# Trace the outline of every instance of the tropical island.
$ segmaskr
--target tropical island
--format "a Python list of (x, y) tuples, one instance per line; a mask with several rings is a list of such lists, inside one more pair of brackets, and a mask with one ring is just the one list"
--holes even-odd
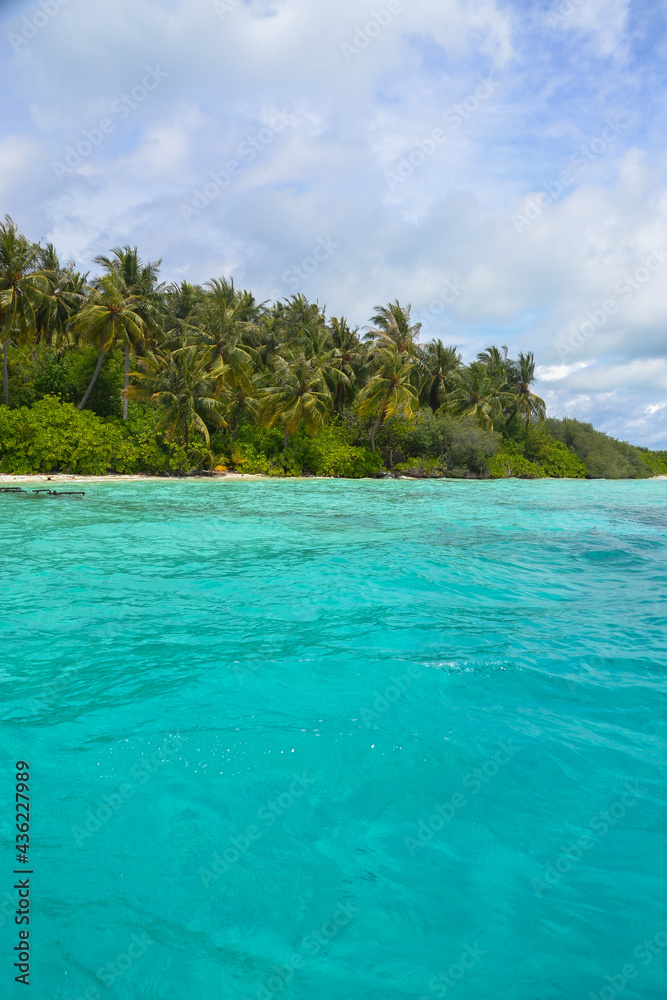
[(614, 439), (575, 419), (549, 419), (544, 402), (532, 390), (536, 363), (532, 352), (510, 357), (506, 347), (491, 346), (465, 365), (457, 349), (438, 340), (419, 343), (421, 324), (411, 322), (410, 309), (397, 301), (378, 307), (362, 332), (298, 293), (275, 303), (257, 302), (253, 294), (220, 277), (200, 286), (186, 282), (167, 284), (159, 280), (160, 261), (142, 261), (136, 248), (126, 246), (94, 259), (100, 273), (92, 278), (61, 262), (54, 246), (31, 242), (8, 216), (0, 226), (0, 326), (3, 356), (3, 393), (0, 405), (0, 473), (16, 475), (46, 473), (179, 475), (234, 472), (275, 476), (466, 478), (646, 478), (667, 473), (667, 451), (651, 451)]

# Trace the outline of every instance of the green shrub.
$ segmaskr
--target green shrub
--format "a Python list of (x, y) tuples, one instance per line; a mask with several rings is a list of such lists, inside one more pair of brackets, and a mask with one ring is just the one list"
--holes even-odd
[(455, 419), (448, 415), (436, 415), (428, 408), (420, 411), (412, 424), (406, 443), (406, 447), (409, 455), (441, 459), (445, 463), (450, 451), (455, 432)]
[(643, 448), (639, 448), (642, 459), (647, 465), (654, 476), (667, 475), (667, 452), (663, 451), (654, 452)]
[(465, 418), (454, 423), (448, 460), (448, 468), (454, 473), (460, 470), (466, 470), (474, 475), (483, 476), (489, 474), (493, 457), (498, 451), (500, 444), (500, 436), (489, 430), (482, 428), (471, 418)]
[(71, 372), (73, 357), (72, 353), (60, 353), (54, 349), (46, 348), (36, 360), (33, 384), (35, 393), (35, 401), (49, 395), (56, 396), (66, 402), (78, 403), (82, 395), (78, 395), (77, 386), (72, 379)]
[(587, 470), (585, 465), (563, 442), (553, 438), (543, 423), (526, 425), (517, 423), (510, 429), (506, 430), (501, 449), (492, 462), (492, 478), (500, 478), (511, 476), (521, 478), (585, 478)]
[(265, 453), (257, 450), (250, 444), (240, 445), (236, 448), (232, 450), (229, 461), (229, 465), (237, 471), (245, 474), (258, 475), (268, 475), (270, 469), (274, 467), (274, 463), (269, 461)]
[(551, 478), (585, 478), (587, 471), (585, 464), (561, 441), (554, 439), (544, 424), (533, 425), (524, 426), (517, 432), (515, 431), (511, 440), (505, 444), (506, 449), (512, 452), (512, 447), (507, 447), (509, 443), (529, 461), (542, 467), (544, 475)]
[[(116, 350), (105, 356), (101, 369), (90, 396), (86, 405), (88, 409), (100, 416), (122, 416), (122, 396), (124, 385), (124, 356), (122, 350)], [(68, 377), (73, 388), (73, 402), (78, 403), (83, 397), (94, 372), (98, 360), (99, 352), (95, 347), (90, 346), (69, 353), (65, 356), (68, 364)]]
[(315, 434), (309, 435), (303, 428), (289, 439), (287, 448), (283, 450), (283, 431), (279, 428), (269, 429), (248, 424), (241, 427), (236, 439), (232, 441), (222, 435), (215, 435), (211, 442), (225, 454), (228, 465), (246, 474), (300, 476), (306, 474), (331, 477), (362, 478), (376, 475), (382, 467), (382, 459), (380, 453), (373, 453), (369, 448), (348, 444), (344, 439), (349, 436), (348, 429), (342, 429), (334, 423)]
[(151, 406), (130, 403), (128, 420), (124, 422), (115, 418), (105, 421), (106, 425), (119, 426), (133, 449), (131, 464), (125, 470), (117, 469), (117, 471), (138, 472), (148, 472), (154, 474), (171, 474), (185, 471), (199, 464), (196, 444), (189, 454), (184, 447), (176, 442), (167, 441), (157, 428), (161, 414)]
[[(14, 408), (30, 406), (46, 396), (55, 396), (66, 402), (77, 404), (82, 398), (92, 377), (98, 358), (98, 350), (90, 345), (75, 349), (57, 350), (42, 343), (31, 347), (23, 346), (10, 349), (8, 358), (10, 406)], [(87, 404), (87, 409), (101, 416), (122, 415), (122, 394), (124, 386), (124, 359), (122, 351), (117, 350), (106, 356)]]
[[(506, 429), (504, 438), (480, 427), (475, 421), (421, 411), (414, 420), (388, 420), (381, 449), (373, 453), (367, 443), (367, 426), (352, 414), (343, 414), (313, 436), (302, 427), (284, 446), (283, 430), (243, 423), (233, 441), (227, 432), (212, 434), (210, 449), (200, 440), (193, 441), (189, 449), (165, 439), (158, 429), (159, 412), (151, 406), (131, 402), (128, 421), (123, 421), (114, 413), (120, 406), (122, 379), (122, 353), (109, 358), (107, 377), (102, 380), (98, 406), (112, 411), (102, 416), (88, 409), (81, 411), (71, 402), (49, 393), (27, 405), (0, 407), (0, 471), (7, 473), (69, 472), (79, 474), (134, 473), (175, 474), (222, 465), (247, 473), (274, 476), (310, 475), (346, 478), (376, 477), (383, 467), (383, 456), (396, 471), (423, 477), (469, 477), (644, 478), (667, 473), (667, 453), (636, 448), (595, 431), (591, 425), (566, 420)], [(39, 367), (26, 348), (13, 350), (13, 401), (38, 396), (46, 386), (58, 386), (65, 394), (74, 383), (70, 378), (75, 368), (82, 382), (87, 372), (79, 356), (80, 369), (70, 365), (70, 358), (42, 345), (32, 350), (41, 359)], [(94, 352), (89, 353), (86, 364), (94, 360)], [(78, 400), (79, 389), (70, 394)]]
[(394, 467), (394, 471), (404, 473), (416, 478), (443, 478), (443, 465), (442, 460), (434, 458), (417, 457), (398, 464)]
[(127, 445), (119, 428), (106, 425), (94, 414), (76, 409), (72, 404), (64, 403), (54, 397), (44, 397), (30, 409), (23, 407), (13, 411), (2, 407), (0, 414), (0, 446), (2, 450), (0, 470), (4, 472), (20, 473), (61, 471), (82, 474), (105, 474), (113, 464), (124, 466), (129, 456)]
[(596, 479), (632, 479), (647, 478), (651, 476), (651, 470), (644, 459), (639, 449), (625, 442), (621, 442), (601, 432), (594, 429), (592, 425), (568, 418), (559, 420), (549, 419), (544, 424), (553, 437), (561, 441), (587, 466), (587, 478)]
[[(380, 454), (384, 465), (389, 469), (393, 469), (396, 463), (404, 460), (410, 453), (406, 444), (413, 428), (414, 422), (404, 417), (393, 417), (386, 420), (376, 434), (376, 449)], [(369, 436), (367, 432), (359, 444), (369, 445)]]
[(18, 474), (62, 472), (85, 475), (103, 475), (111, 472), (124, 473), (152, 472), (157, 473), (173, 473), (189, 467), (188, 457), (180, 447), (163, 441), (156, 431), (157, 415), (153, 410), (141, 408), (125, 424), (115, 418), (103, 419), (87, 410), (80, 411), (72, 403), (64, 403), (54, 396), (48, 396), (36, 402), (32, 408), (23, 407), (15, 409), (0, 406), (0, 472)]
[(307, 442), (303, 457), (303, 466), (315, 475), (340, 478), (366, 478), (376, 476), (383, 466), (381, 454), (372, 451), (369, 447), (352, 445), (342, 441), (334, 424), (312, 436)]
[(431, 469), (439, 468), (443, 475), (464, 476), (488, 476), (492, 456), (497, 452), (500, 442), (500, 435), (481, 427), (473, 418), (457, 419), (447, 414), (436, 415), (428, 408), (419, 413), (412, 425), (406, 441), (407, 454), (418, 458), (437, 459), (438, 464)]
[(539, 457), (540, 463), (544, 469), (546, 475), (551, 478), (586, 478), (587, 468), (583, 462), (560, 441), (553, 440), (546, 442)]
[(543, 478), (547, 475), (543, 466), (531, 461), (524, 456), (518, 446), (509, 442), (505, 442), (500, 450), (490, 461), (490, 475), (492, 479), (505, 478), (523, 478), (528, 479)]
[(11, 407), (31, 406), (39, 397), (35, 385), (35, 381), (40, 368), (37, 358), (43, 359), (48, 352), (44, 344), (37, 347), (22, 346), (9, 348), (8, 355), (9, 389), (9, 403)]
[(246, 422), (240, 425), (236, 438), (231, 439), (228, 433), (219, 432), (211, 436), (211, 447), (220, 454), (224, 465), (244, 474), (263, 475), (276, 474), (277, 462), (281, 452), (283, 443), (283, 431), (279, 428), (269, 428), (257, 426)]
[(11, 347), (8, 356), (9, 378), (9, 398), (11, 407), (31, 406), (38, 400), (47, 395), (53, 395), (69, 402), (78, 402), (77, 389), (70, 376), (70, 368), (75, 355), (72, 351), (60, 352), (43, 342), (38, 345)]

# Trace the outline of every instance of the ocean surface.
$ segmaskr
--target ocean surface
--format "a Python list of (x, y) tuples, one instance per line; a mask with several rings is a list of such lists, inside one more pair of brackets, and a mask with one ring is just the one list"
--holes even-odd
[[(667, 994), (667, 687), (664, 600), (667, 587), (667, 481), (612, 482), (204, 481), (87, 483), (84, 500), (0, 496), (1, 575), (0, 994), (43, 1000), (421, 1000), (592, 1000), (663, 1000)], [(14, 913), (14, 763), (30, 764), (31, 827), (30, 992), (13, 981)]]

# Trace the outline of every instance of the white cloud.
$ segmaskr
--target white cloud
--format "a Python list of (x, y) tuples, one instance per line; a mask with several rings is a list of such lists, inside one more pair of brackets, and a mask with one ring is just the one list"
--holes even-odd
[[(210, 0), (72, 0), (26, 45), (0, 65), (0, 87), (7, 104), (0, 144), (0, 189), (3, 205), (32, 237), (48, 236), (86, 270), (93, 256), (119, 243), (137, 243), (145, 257), (163, 257), (163, 277), (201, 281), (225, 272), (263, 297), (282, 284), (284, 273), (307, 256), (318, 239), (332, 237), (341, 247), (298, 289), (361, 325), (377, 303), (398, 297), (421, 314), (424, 337), (439, 336), (473, 354), (493, 341), (535, 353), (553, 412), (569, 407), (611, 425), (610, 406), (618, 408), (618, 420), (661, 419), (662, 410), (645, 413), (665, 395), (655, 361), (665, 355), (667, 285), (662, 267), (630, 292), (616, 290), (639, 270), (667, 233), (667, 192), (661, 99), (651, 81), (662, 69), (659, 56), (622, 63), (631, 44), (625, 0), (576, 0), (566, 23), (551, 26), (516, 3), (493, 0), (405, 0), (393, 16), (367, 34), (366, 27), (387, 2), (285, 0), (232, 4), (221, 19)], [(70, 174), (59, 181), (51, 165), (140, 83), (148, 65), (168, 74)], [(188, 224), (178, 209), (232, 159), (243, 168)], [(440, 127), (448, 137), (399, 185), (391, 188), (384, 175)], [(617, 308), (567, 356), (559, 348), (612, 298)], [(277, 107), (291, 124), (263, 145), (257, 138)], [(537, 198), (538, 212), (519, 232), (512, 219)], [(30, 3), (10, 8), (4, 30), (16, 30)], [(499, 86), (474, 107), (475, 89), (489, 77)], [(449, 280), (462, 289), (432, 310)], [(347, 61), (340, 44), (363, 40), (367, 39)], [(238, 151), (259, 141), (252, 160)], [(557, 190), (564, 169), (573, 176)], [(608, 120), (625, 122), (614, 134)], [(463, 103), (465, 115), (446, 112)]]
[(555, 0), (547, 17), (550, 26), (578, 32), (589, 38), (594, 46), (596, 53), (602, 56), (625, 54), (625, 36), (630, 4), (630, 0)]
[(564, 365), (536, 366), (536, 377), (541, 382), (559, 381), (566, 378), (573, 373), (589, 366), (590, 362), (578, 362), (572, 365)]

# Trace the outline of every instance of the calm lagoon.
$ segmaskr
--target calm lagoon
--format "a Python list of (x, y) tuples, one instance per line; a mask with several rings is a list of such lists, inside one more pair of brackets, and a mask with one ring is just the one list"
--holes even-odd
[[(31, 906), (32, 996), (39, 1000), (186, 1000), (316, 1000), (459, 997), (466, 1000), (554, 1000), (664, 997), (667, 942), (667, 688), (664, 602), (667, 580), (667, 482), (255, 481), (192, 481), (88, 483), (84, 500), (0, 496), (2, 594), (2, 751), (5, 762), (0, 825), (8, 850), (14, 840), (10, 798), (14, 760), (31, 763), (33, 897)], [(16, 929), (5, 902), (2, 934), (6, 981)]]

